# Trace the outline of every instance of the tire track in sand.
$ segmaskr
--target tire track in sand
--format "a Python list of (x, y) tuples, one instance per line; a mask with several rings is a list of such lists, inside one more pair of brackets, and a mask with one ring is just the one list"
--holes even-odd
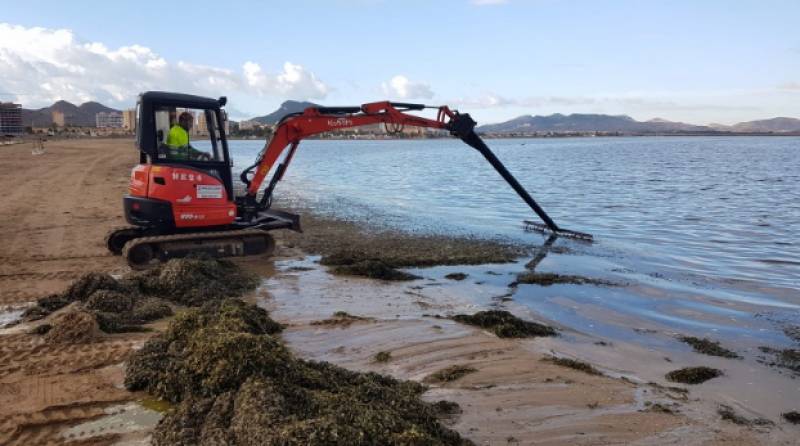
[(3, 336), (0, 340), (0, 380), (14, 374), (31, 375), (50, 375), (74, 373), (79, 371), (93, 369), (120, 363), (126, 360), (133, 350), (141, 346), (142, 340), (106, 340), (98, 342), (83, 344), (49, 344), (40, 338), (25, 334)]
[(60, 431), (70, 425), (83, 421), (87, 421), (104, 415), (104, 408), (113, 403), (99, 402), (88, 402), (49, 407), (39, 412), (14, 415), (0, 422), (0, 444), (11, 446), (63, 444), (68, 440), (61, 436)]

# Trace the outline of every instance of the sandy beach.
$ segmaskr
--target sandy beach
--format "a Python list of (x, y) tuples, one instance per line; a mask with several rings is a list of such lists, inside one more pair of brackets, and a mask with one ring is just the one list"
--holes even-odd
[[(424, 283), (391, 282), (330, 274), (314, 252), (321, 245), (301, 240), (330, 240), (332, 233), (357, 238), (351, 227), (309, 216), (304, 234), (279, 234), (276, 256), (238, 259), (234, 262), (264, 278), (261, 286), (245, 299), (268, 310), (272, 318), (288, 326), (281, 336), (298, 357), (330, 362), (355, 371), (372, 371), (406, 380), (421, 381), (439, 370), (456, 365), (475, 370), (450, 382), (432, 383), (423, 399), (455, 401), (462, 409), (443, 423), (477, 444), (697, 444), (796, 444), (800, 429), (779, 418), (787, 406), (770, 404), (771, 396), (787, 391), (785, 384), (738, 360), (690, 356), (665, 358), (664, 353), (630, 344), (610, 344), (562, 326), (558, 337), (504, 339), (482, 329), (459, 323), (442, 316), (480, 311), (470, 294), (488, 292), (480, 282), (445, 280), (444, 274), (464, 271), (473, 277), (492, 269), (482, 265), (415, 268), (409, 271), (424, 278)], [(45, 154), (34, 155), (30, 144), (2, 147), (0, 186), (5, 193), (0, 206), (0, 307), (3, 320), (12, 320), (41, 297), (63, 290), (71, 281), (90, 271), (120, 275), (130, 271), (122, 259), (108, 254), (103, 237), (113, 227), (124, 225), (121, 202), (137, 153), (130, 139), (47, 141)], [(150, 332), (105, 334), (92, 344), (51, 344), (31, 333), (32, 323), (16, 324), (0, 331), (0, 444), (148, 444), (150, 432), (160, 415), (143, 392), (129, 392), (122, 386), (128, 356), (166, 327), (168, 319), (149, 324)], [(700, 385), (675, 384), (663, 378), (668, 371), (689, 366), (705, 365), (722, 369), (726, 376)], [(529, 320), (551, 324), (510, 300), (498, 298), (495, 306)], [(549, 360), (554, 357), (590, 362), (599, 373), (589, 373)], [(363, 318), (346, 323), (319, 324), (341, 310)], [(740, 417), (736, 423), (719, 415), (723, 404)], [(391, 353), (388, 361), (375, 361), (380, 352)], [(800, 394), (796, 385), (788, 393)]]

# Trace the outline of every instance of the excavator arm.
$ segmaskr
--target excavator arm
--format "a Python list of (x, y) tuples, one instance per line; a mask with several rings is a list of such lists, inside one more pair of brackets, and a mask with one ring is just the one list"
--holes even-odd
[[(411, 126), (446, 130), (480, 152), (494, 168), (543, 221), (544, 225), (527, 222), (534, 230), (548, 231), (558, 235), (592, 241), (590, 234), (560, 228), (535, 201), (474, 131), (476, 123), (468, 114), (461, 114), (445, 106), (433, 107), (420, 104), (399, 103), (384, 101), (349, 107), (309, 107), (302, 112), (285, 116), (277, 125), (272, 137), (260, 153), (255, 163), (243, 171), (240, 178), (247, 185), (247, 194), (240, 200), (245, 208), (257, 211), (269, 209), (273, 190), (286, 171), (301, 140), (325, 132), (342, 129), (383, 123), (389, 133), (402, 131), (405, 126)], [(288, 146), (290, 150), (276, 169), (260, 200), (256, 196), (271, 169)], [(405, 112), (437, 108), (437, 119), (430, 119)]]
[[(290, 152), (284, 161), (284, 168), (276, 172), (275, 178), (279, 180), (291, 160), (294, 151), (301, 140), (325, 132), (342, 129), (383, 123), (387, 127), (387, 131), (398, 131), (407, 125), (421, 127), (445, 129), (446, 124), (445, 120), (455, 115), (446, 107), (440, 107), (438, 119), (434, 120), (408, 114), (403, 112), (409, 110), (421, 110), (427, 107), (420, 104), (406, 104), (386, 102), (378, 102), (363, 105), (359, 107), (311, 107), (298, 114), (288, 115), (278, 123), (272, 137), (260, 154), (255, 164), (243, 172), (241, 178), (247, 185), (247, 195), (255, 197), (272, 167), (286, 148), (291, 146)], [(247, 177), (254, 168), (252, 179)]]

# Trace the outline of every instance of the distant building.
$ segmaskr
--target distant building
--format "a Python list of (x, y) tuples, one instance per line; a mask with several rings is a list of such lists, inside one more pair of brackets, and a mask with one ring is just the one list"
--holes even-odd
[(16, 135), (24, 133), (24, 128), (22, 122), (22, 109), (21, 104), (17, 104), (9, 102), (5, 103), (0, 102), (0, 136), (8, 134)]
[(96, 128), (123, 128), (123, 114), (119, 112), (100, 112), (95, 115), (96, 119)]
[(260, 125), (257, 121), (250, 120), (246, 120), (244, 121), (240, 121), (239, 124), (239, 129), (241, 130), (245, 130), (252, 129)]
[(135, 109), (127, 109), (122, 112), (122, 120), (123, 122), (122, 127), (126, 130), (135, 131), (136, 127), (136, 113)]
[(198, 135), (204, 135), (208, 134), (208, 128), (205, 113), (201, 112), (197, 115), (196, 131)]
[[(196, 130), (197, 134), (202, 135), (208, 135), (208, 124), (206, 120), (206, 114), (201, 112), (202, 113), (198, 113), (196, 125)], [(229, 125), (229, 121), (224, 121), (224, 125), (225, 133), (228, 134), (230, 129)], [(216, 125), (215, 128), (219, 128)]]
[(53, 124), (57, 127), (64, 127), (65, 125), (65, 117), (63, 112), (54, 110), (53, 112), (52, 110), (52, 120)]

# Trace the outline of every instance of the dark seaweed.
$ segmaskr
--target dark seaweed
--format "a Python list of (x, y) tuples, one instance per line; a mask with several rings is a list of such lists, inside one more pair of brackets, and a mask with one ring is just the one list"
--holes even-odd
[(689, 336), (682, 336), (678, 338), (683, 342), (692, 346), (695, 352), (712, 356), (717, 356), (726, 358), (737, 359), (742, 358), (735, 352), (727, 349), (721, 346), (719, 342), (713, 341), (706, 338), (700, 338)]
[(689, 367), (672, 371), (666, 375), (666, 379), (673, 382), (677, 382), (687, 384), (699, 384), (709, 380), (723, 375), (723, 372), (717, 369), (704, 366), (698, 367)]
[(480, 327), (494, 332), (498, 337), (505, 338), (516, 338), (546, 336), (554, 336), (558, 333), (553, 328), (539, 323), (523, 320), (504, 310), (490, 310), (486, 311), (481, 311), (472, 315), (466, 315), (462, 314), (453, 316), (452, 319), (459, 322)]
[(428, 376), (424, 380), (425, 382), (434, 383), (444, 383), (454, 381), (461, 378), (466, 375), (478, 371), (475, 368), (464, 365), (453, 365), (440, 370)]
[(591, 365), (585, 362), (572, 359), (552, 356), (541, 359), (547, 362), (551, 362), (557, 365), (574, 369), (592, 375), (601, 375), (603, 374)]

